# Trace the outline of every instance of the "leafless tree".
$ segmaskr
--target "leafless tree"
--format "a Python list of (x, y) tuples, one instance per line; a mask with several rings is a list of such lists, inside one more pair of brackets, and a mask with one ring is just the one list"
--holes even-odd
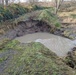
[(0, 4), (2, 4), (2, 1), (0, 0)]
[(55, 10), (56, 15), (57, 13), (59, 8), (64, 0), (52, 0), (54, 4)]
[(6, 7), (7, 5), (8, 7), (8, 4), (9, 0), (5, 0)]
[(4, 7), (4, 0), (2, 0), (2, 4)]

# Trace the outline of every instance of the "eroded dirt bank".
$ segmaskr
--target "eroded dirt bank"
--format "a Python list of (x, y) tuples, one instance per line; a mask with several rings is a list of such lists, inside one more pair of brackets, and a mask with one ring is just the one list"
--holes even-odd
[[(23, 35), (35, 33), (40, 32), (45, 32), (52, 33), (56, 35), (62, 36), (67, 38), (74, 39), (76, 38), (76, 27), (75, 29), (76, 25), (74, 25), (68, 26), (64, 24), (63, 26), (63, 23), (60, 29), (53, 29), (53, 27), (52, 27), (48, 24), (46, 22), (37, 20), (29, 19), (29, 20), (17, 22), (19, 23), (15, 26), (16, 25), (12, 26), (14, 25), (10, 26), (13, 28), (8, 29), (6, 33), (6, 31), (4, 32), (0, 30), (0, 32), (5, 33), (1, 35), (0, 33), (0, 41), (3, 39), (9, 38), (7, 39), (13, 39), (17, 37), (23, 36)], [(6, 27), (6, 29), (7, 29), (7, 28)]]
[(17, 37), (18, 37), (28, 34), (39, 32), (49, 32), (50, 33), (51, 28), (46, 22), (35, 20), (28, 20), (26, 21), (22, 21), (18, 22), (18, 25), (13, 29), (11, 29), (6, 33), (2, 36), (1, 35), (0, 40), (4, 38), (13, 39)]

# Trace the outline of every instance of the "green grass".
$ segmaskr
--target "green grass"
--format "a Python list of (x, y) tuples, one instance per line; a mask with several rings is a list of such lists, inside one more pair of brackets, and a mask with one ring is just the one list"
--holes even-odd
[(38, 18), (40, 20), (46, 21), (48, 24), (52, 26), (53, 24), (53, 26), (58, 28), (62, 26), (61, 25), (59, 21), (57, 16), (56, 15), (52, 13), (50, 9), (46, 9), (42, 11)]
[(18, 4), (12, 4), (10, 5), (6, 7), (7, 6), (4, 7), (0, 5), (0, 22), (3, 22), (7, 20), (16, 18), (23, 14), (25, 14), (28, 10), (28, 9)]
[(0, 59), (0, 63), (1, 63), (7, 59), (7, 57), (1, 57)]
[(8, 67), (4, 70), (2, 74), (5, 75), (74, 75), (73, 70), (67, 66), (63, 61), (62, 63), (62, 60), (58, 58), (58, 56), (56, 55), (48, 49), (41, 44), (39, 43), (38, 43), (22, 44), (17, 41), (14, 40), (10, 42), (4, 47), (8, 47), (4, 49), (8, 50), (7, 51), (10, 49), (18, 52), (16, 53), (18, 54), (15, 54), (11, 57), (13, 57), (10, 61)]

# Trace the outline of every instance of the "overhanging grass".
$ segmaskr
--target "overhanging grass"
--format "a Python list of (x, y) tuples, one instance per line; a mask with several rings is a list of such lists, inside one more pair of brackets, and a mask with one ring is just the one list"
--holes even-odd
[(39, 18), (37, 19), (42, 20), (48, 22), (50, 26), (51, 25), (52, 26), (53, 25), (55, 27), (60, 27), (61, 25), (59, 21), (57, 16), (50, 11), (50, 9), (47, 9), (43, 10), (39, 16)]

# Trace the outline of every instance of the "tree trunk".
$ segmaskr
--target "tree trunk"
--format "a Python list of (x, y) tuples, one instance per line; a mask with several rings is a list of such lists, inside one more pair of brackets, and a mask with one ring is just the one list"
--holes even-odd
[(61, 5), (63, 1), (64, 0), (54, 0), (55, 8), (55, 14), (57, 14), (58, 10)]
[(6, 6), (8, 6), (8, 0), (5, 0)]
[(4, 0), (2, 0), (2, 4), (4, 7)]

